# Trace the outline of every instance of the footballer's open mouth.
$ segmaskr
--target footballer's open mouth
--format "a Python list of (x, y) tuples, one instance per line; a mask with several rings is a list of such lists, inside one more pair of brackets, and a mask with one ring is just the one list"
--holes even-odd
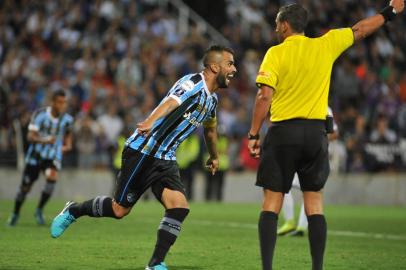
[(226, 76), (226, 81), (228, 85), (230, 82), (234, 77), (234, 74), (236, 73), (231, 73)]

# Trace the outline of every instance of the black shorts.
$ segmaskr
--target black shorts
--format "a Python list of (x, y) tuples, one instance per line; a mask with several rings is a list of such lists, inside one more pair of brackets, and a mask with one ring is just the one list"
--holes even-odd
[(54, 160), (38, 160), (36, 165), (35, 163), (35, 165), (27, 163), (25, 166), (23, 174), (23, 184), (31, 184), (37, 180), (41, 171), (45, 173), (45, 170), (50, 169), (58, 170)]
[(325, 125), (325, 121), (319, 120), (294, 119), (273, 123), (269, 129), (262, 145), (260, 163), (258, 171), (256, 185), (277, 192), (288, 193), (291, 188), (294, 175), (297, 172), (302, 191), (320, 191), (324, 186), (327, 180), (330, 170), (328, 154), (328, 142)]
[(185, 189), (181, 181), (178, 166), (176, 161), (164, 160), (158, 159), (152, 156), (146, 155), (127, 146), (123, 151), (122, 156), (122, 167), (118, 176), (115, 188), (114, 200), (120, 205), (124, 207), (130, 207), (134, 205), (145, 191), (150, 187), (156, 198), (161, 202), (161, 196), (164, 188), (179, 191), (185, 194)]

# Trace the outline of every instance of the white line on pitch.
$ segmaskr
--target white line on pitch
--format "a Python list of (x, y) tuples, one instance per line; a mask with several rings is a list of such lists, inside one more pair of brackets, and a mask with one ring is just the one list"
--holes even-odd
[[(395, 240), (406, 241), (406, 236), (402, 235), (381, 234), (379, 233), (356, 232), (352, 231), (343, 231), (329, 230), (328, 233), (329, 235), (342, 236), (354, 237), (367, 238), (382, 239)], [(199, 220), (200, 221), (194, 220), (189, 220), (188, 223), (192, 223), (194, 225), (213, 226), (217, 226), (233, 228), (258, 229), (256, 224), (243, 223), (233, 222), (218, 222)]]

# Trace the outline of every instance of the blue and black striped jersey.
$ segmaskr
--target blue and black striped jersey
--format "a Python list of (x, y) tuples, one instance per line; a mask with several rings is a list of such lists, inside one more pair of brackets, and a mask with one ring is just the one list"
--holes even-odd
[(216, 108), (218, 101), (217, 95), (209, 92), (202, 73), (190, 74), (183, 77), (175, 83), (161, 103), (167, 98), (173, 98), (179, 103), (179, 107), (166, 116), (161, 118), (156, 121), (148, 135), (139, 135), (137, 129), (127, 140), (126, 144), (130, 147), (143, 153), (159, 159), (170, 160), (176, 160), (175, 152), (180, 143), (194, 131), (199, 126), (206, 121), (213, 121), (216, 117)]
[(59, 118), (56, 118), (51, 115), (51, 107), (45, 107), (34, 112), (28, 128), (29, 130), (38, 132), (41, 137), (50, 136), (55, 136), (55, 144), (47, 144), (31, 143), (27, 151), (25, 159), (26, 163), (32, 165), (37, 165), (40, 160), (53, 160), (55, 164), (60, 164), (62, 160), (62, 147), (65, 134), (71, 131), (71, 129), (73, 122), (73, 117), (66, 113), (62, 114)]

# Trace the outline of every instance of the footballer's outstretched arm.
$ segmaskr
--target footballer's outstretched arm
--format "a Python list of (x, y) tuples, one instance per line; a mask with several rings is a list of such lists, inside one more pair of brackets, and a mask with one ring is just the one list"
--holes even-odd
[(167, 115), (176, 109), (179, 105), (178, 101), (171, 97), (167, 97), (165, 101), (155, 108), (153, 112), (148, 116), (146, 120), (137, 124), (137, 128), (139, 133), (144, 134), (148, 134), (156, 120)]

